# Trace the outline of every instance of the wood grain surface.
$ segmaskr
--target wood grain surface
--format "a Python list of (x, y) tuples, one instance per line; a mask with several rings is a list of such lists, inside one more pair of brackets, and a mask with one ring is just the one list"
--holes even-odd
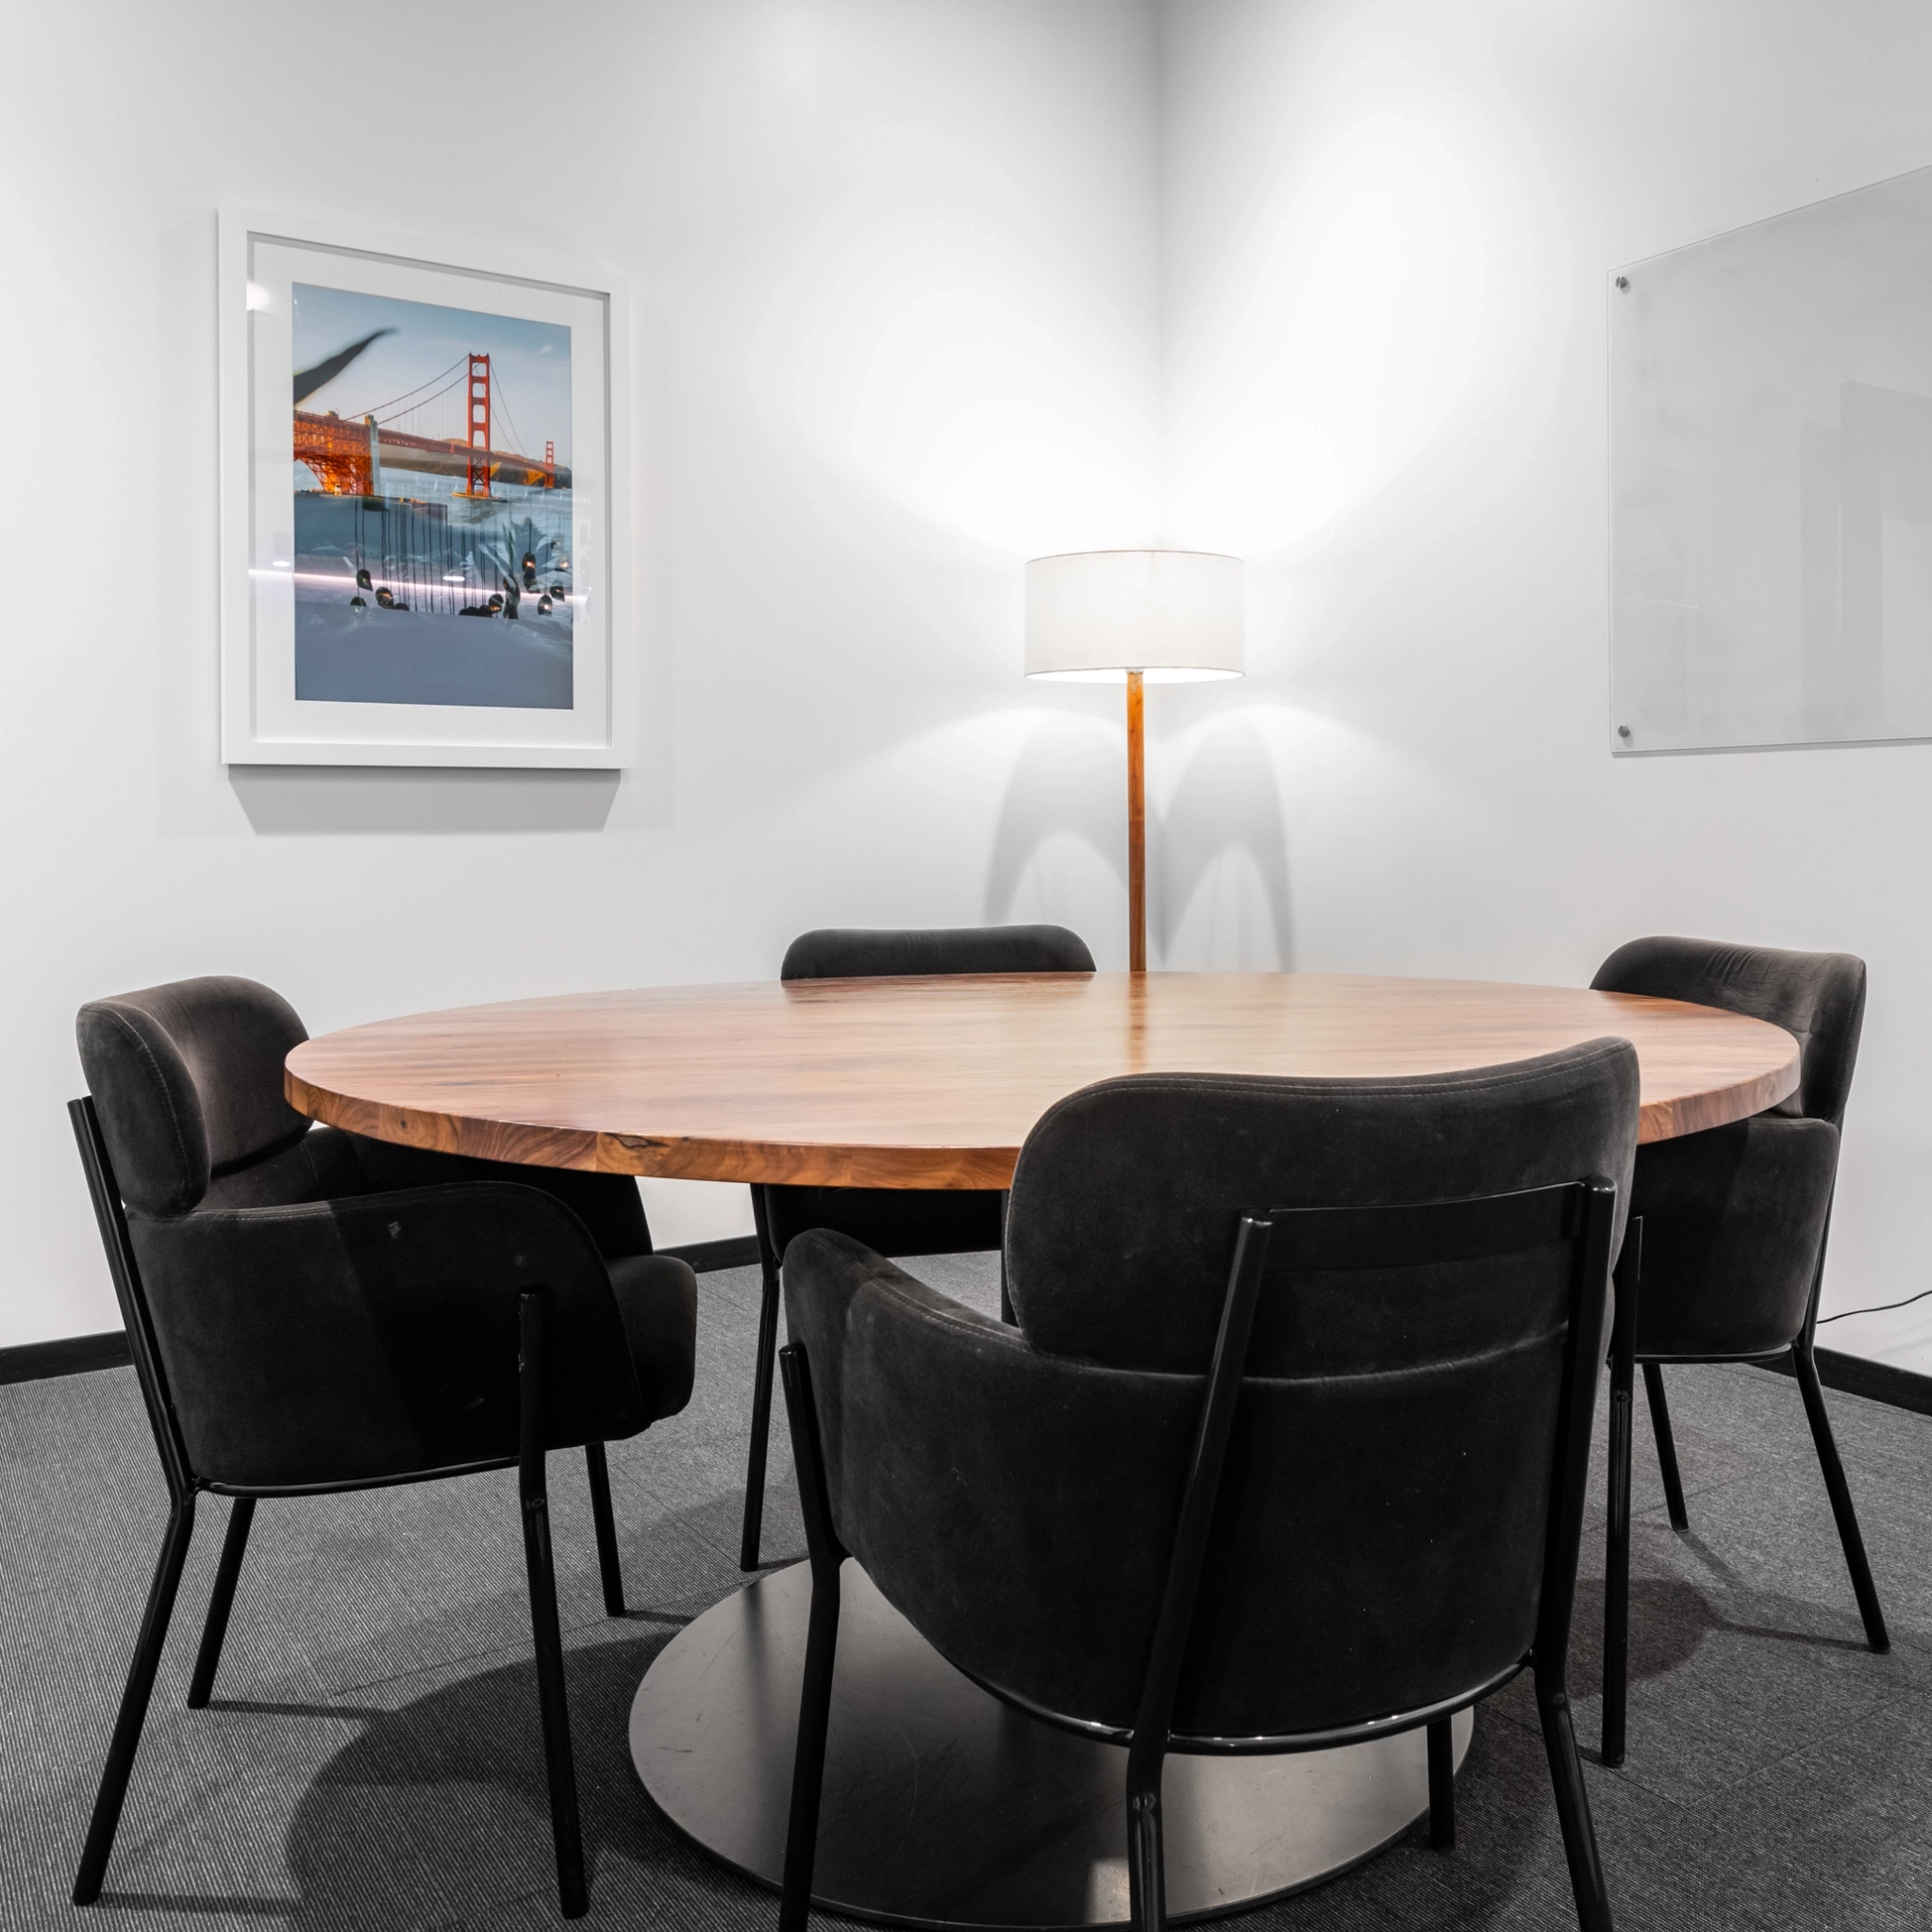
[(1608, 1034), (1631, 1040), (1642, 1068), (1641, 1140), (1657, 1141), (1746, 1117), (1795, 1091), (1799, 1053), (1792, 1036), (1770, 1024), (1714, 1009), (1606, 991), (1492, 983), (1298, 974), (1054, 974), (774, 982), (611, 991), (458, 1009), (380, 1022), (312, 1040), (289, 1055), (285, 1088), (293, 1106), (322, 1121), (393, 1141), (531, 1164), (705, 1180), (997, 1189), (1008, 1184), (1024, 1135), (1053, 1101), (1092, 1081), (1130, 1072), (1176, 1071), (1347, 1076), (1411, 1074), (1509, 1062)]

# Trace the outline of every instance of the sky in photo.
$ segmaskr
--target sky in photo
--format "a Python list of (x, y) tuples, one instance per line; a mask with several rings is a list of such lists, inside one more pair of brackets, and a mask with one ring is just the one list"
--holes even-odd
[[(292, 367), (300, 373), (378, 328), (396, 331), (374, 342), (341, 373), (300, 404), (303, 410), (358, 419), (373, 410), (387, 426), (417, 435), (461, 439), (463, 419), (462, 359), (471, 354), (490, 354), (493, 391), (492, 448), (542, 459), (545, 441), (554, 441), (558, 465), (570, 465), (570, 329), (564, 325), (299, 283), (292, 288)], [(458, 385), (430, 401), (452, 381)]]

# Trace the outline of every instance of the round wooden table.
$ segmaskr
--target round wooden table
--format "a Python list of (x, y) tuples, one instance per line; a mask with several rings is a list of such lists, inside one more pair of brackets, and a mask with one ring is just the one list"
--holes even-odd
[[(482, 1007), (377, 1023), (308, 1041), (290, 1055), (285, 1084), (291, 1104), (321, 1120), (381, 1139), (497, 1159), (614, 1173), (758, 1183), (1005, 1189), (1028, 1129), (1058, 1097), (1111, 1074), (1164, 1071), (1363, 1076), (1413, 1074), (1515, 1061), (1607, 1034), (1630, 1039), (1640, 1057), (1644, 1141), (1717, 1126), (1773, 1106), (1797, 1088), (1800, 1049), (1782, 1029), (1726, 1012), (1636, 996), (1538, 986), (1322, 975), (1161, 974), (902, 978), (640, 990)], [(970, 1685), (913, 1632), (849, 1565), (814, 1888), (826, 1910), (921, 1926), (1079, 1926), (1126, 1917), (1123, 1752), (1039, 1724)], [(775, 1886), (781, 1871), (809, 1579), (801, 1564), (762, 1576), (688, 1624), (651, 1665), (630, 1713), (631, 1754), (647, 1790), (675, 1826), (743, 1873)], [(1423, 1733), (1276, 1758), (1172, 1757), (1163, 1790), (1170, 1912), (1179, 1919), (1228, 1911), (1322, 1881), (1403, 1836), (1428, 1808)], [(1456, 1723), (1458, 1761), (1474, 1730), (1467, 1711)]]
[(1094, 1080), (1132, 1072), (1186, 1071), (1363, 1077), (1438, 1072), (1513, 1061), (1608, 1034), (1631, 1039), (1641, 1062), (1643, 1141), (1720, 1125), (1773, 1105), (1796, 1088), (1798, 1047), (1781, 1029), (1733, 1013), (1637, 996), (1564, 988), (1336, 975), (1156, 974), (1001, 975), (812, 981), (625, 991), (493, 1005), (375, 1023), (307, 1042), (289, 1057), (286, 1089), (292, 1105), (325, 1122), (393, 1141), (531, 1164), (721, 1181), (995, 1190), (1007, 1187), (1024, 1135), (1052, 1102)]

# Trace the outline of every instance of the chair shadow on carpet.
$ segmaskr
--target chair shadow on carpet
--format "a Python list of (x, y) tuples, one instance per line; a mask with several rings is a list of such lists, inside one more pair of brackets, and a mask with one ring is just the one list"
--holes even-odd
[[(1820, 1651), (1864, 1652), (1867, 1647), (1854, 1622), (1842, 1637), (1819, 1630), (1820, 1606), (1798, 1598), (1749, 1591), (1756, 1614), (1746, 1620), (1728, 1615), (1703, 1588), (1684, 1578), (1637, 1577), (1630, 1580), (1630, 1674), (1633, 1681), (1669, 1675), (1689, 1663), (1707, 1638), (1716, 1635), (1743, 1637)], [(1574, 1695), (1582, 1700), (1596, 1693), (1603, 1672), (1602, 1576), (1578, 1578), (1578, 1611), (1572, 1641), (1569, 1674)], [(1724, 1581), (1730, 1574), (1693, 1539), (1687, 1539)]]
[[(287, 1862), (297, 1898), (277, 1907), (293, 1927), (479, 1924), (526, 1917), (556, 1918), (556, 1878), (533, 1660), (518, 1659), (436, 1690), (392, 1712), (364, 1712), (365, 1728), (325, 1764), (304, 1793), (288, 1831)], [(667, 1868), (675, 1868), (679, 1889), (753, 1896), (751, 1886), (687, 1847), (655, 1811), (633, 1773), (626, 1740), (629, 1708), (641, 1678), (675, 1630), (669, 1619), (651, 1617), (651, 1632), (573, 1648), (567, 1656), (568, 1692), (593, 1920)], [(247, 1911), (247, 1902), (227, 1901), (223, 1909)]]
[[(556, 1907), (546, 1795), (538, 1729), (534, 1666), (520, 1659), (434, 1692), (393, 1713), (379, 1714), (316, 1775), (289, 1828), (287, 1862), (297, 1901), (283, 1913), (297, 1932), (354, 1926), (509, 1925), (554, 1923)], [(625, 1737), (629, 1707), (641, 1676), (673, 1633), (662, 1631), (571, 1651), (567, 1663), (592, 1910), (587, 1924), (653, 1922), (762, 1926), (775, 1921), (772, 1895), (690, 1844), (657, 1812), (635, 1776)], [(1461, 1787), (1471, 1826), (1459, 1882), (1465, 1923), (1479, 1924), (1507, 1909), (1525, 1863), (1541, 1856), (1555, 1826), (1540, 1741), (1509, 1725), (1481, 1726)], [(1440, 1886), (1439, 1855), (1428, 1848), (1425, 1818), (1408, 1840), (1374, 1863), (1381, 1874), (1374, 1889)]]
[[(522, 1657), (441, 1687), (392, 1711), (358, 1705), (215, 1699), (208, 1715), (216, 1722), (268, 1723), (315, 1716), (359, 1721), (361, 1732), (330, 1757), (304, 1789), (287, 1830), (286, 1855), (292, 1897), (108, 1891), (108, 1907), (280, 1919), (300, 1932), (327, 1928), (544, 1923), (556, 1916), (555, 1876), (533, 1660)], [(678, 1899), (709, 1901), (704, 1917), (760, 1924), (770, 1905), (760, 1889), (692, 1848), (656, 1811), (638, 1782), (626, 1747), (628, 1712), (641, 1676), (685, 1619), (660, 1611), (633, 1611), (630, 1631), (570, 1649), (566, 1671), (594, 1924)], [(1689, 1664), (1709, 1636), (1729, 1634), (1827, 1649), (1863, 1649), (1856, 1639), (1817, 1634), (1818, 1606), (1754, 1593), (1752, 1621), (1731, 1618), (1696, 1585), (1680, 1578), (1635, 1577), (1631, 1588), (1632, 1678), (1662, 1677)], [(1510, 1874), (1534, 1852), (1542, 1771), (1527, 1736), (1514, 1740), (1482, 1724), (1464, 1782), (1473, 1830), (1465, 1837), (1466, 1877), (1463, 1906), (1477, 1924), (1508, 1894)], [(1593, 1697), (1601, 1671), (1601, 1578), (1582, 1577), (1570, 1679), (1580, 1701)], [(1405, 1852), (1371, 1889), (1404, 1885)]]
[[(360, 1721), (362, 1731), (324, 1764), (300, 1796), (287, 1832), (286, 1862), (292, 1897), (106, 1889), (98, 1904), (109, 1910), (275, 1919), (297, 1928), (438, 1926), (556, 1919), (556, 1877), (533, 1659), (524, 1658), (481, 1672), (391, 1711), (349, 1704), (211, 1699), (206, 1719), (217, 1723), (279, 1722), (303, 1718)], [(649, 1886), (653, 1867), (678, 1866), (683, 1886), (749, 1893), (750, 1888), (686, 1847), (654, 1811), (632, 1770), (625, 1742), (629, 1707), (640, 1680), (684, 1618), (633, 1611), (650, 1633), (571, 1648), (565, 1660), (577, 1781), (595, 1922), (600, 1880), (627, 1865)]]

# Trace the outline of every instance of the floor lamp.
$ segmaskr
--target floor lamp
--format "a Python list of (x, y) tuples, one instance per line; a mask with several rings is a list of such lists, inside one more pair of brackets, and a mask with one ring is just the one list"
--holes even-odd
[(1091, 682), (1126, 683), (1129, 966), (1136, 974), (1146, 971), (1143, 684), (1235, 677), (1243, 674), (1244, 606), (1241, 560), (1217, 554), (1165, 550), (1121, 550), (1064, 554), (1034, 559), (1026, 565), (1025, 667), (1028, 676)]

